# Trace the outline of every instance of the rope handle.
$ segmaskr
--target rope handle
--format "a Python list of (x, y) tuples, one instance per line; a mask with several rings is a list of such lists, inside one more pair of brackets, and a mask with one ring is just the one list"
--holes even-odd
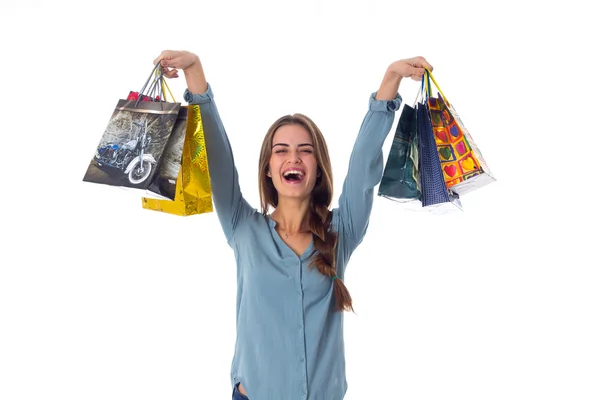
[[(433, 82), (444, 101), (447, 105), (450, 105), (446, 97), (443, 93), (441, 89), (433, 76), (430, 70), (425, 67), (424, 68), (426, 72), (424, 76), (427, 75), (427, 80), (423, 79), (425, 83), (428, 96), (429, 97), (431, 97), (431, 85), (430, 81), (434, 81)], [(422, 84), (422, 90), (423, 88), (423, 82)]]
[(160, 90), (159, 97), (161, 100), (168, 101), (166, 94), (168, 92), (170, 96), (172, 101), (175, 103), (177, 102), (174, 97), (166, 81), (162, 72), (162, 69), (156, 69), (155, 72), (155, 78), (157, 81), (157, 83), (160, 82)]
[(165, 88), (166, 88), (173, 102), (175, 103), (177, 102), (174, 97), (164, 77), (161, 77), (161, 81), (162, 89), (165, 99), (166, 102), (167, 98), (166, 100), (166, 95)]
[[(142, 88), (139, 92), (140, 96), (136, 103), (136, 107), (143, 95), (145, 95), (151, 98), (155, 98), (155, 96), (158, 96), (160, 100), (164, 100), (167, 101), (166, 96), (167, 90), (173, 102), (177, 102), (176, 101), (169, 87), (164, 78), (160, 64), (160, 60), (154, 67), (150, 75), (146, 81)], [(150, 82), (152, 78), (154, 78), (151, 84)], [(145, 93), (147, 89), (148, 93)]]

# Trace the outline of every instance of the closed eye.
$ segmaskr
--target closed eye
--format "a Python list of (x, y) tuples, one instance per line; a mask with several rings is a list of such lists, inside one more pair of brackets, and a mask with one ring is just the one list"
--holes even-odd
[[(308, 154), (312, 154), (314, 152), (313, 151), (312, 147), (305, 146), (303, 145), (298, 151), (302, 153)], [(274, 153), (279, 154), (283, 153), (287, 153), (289, 149), (287, 147), (279, 146), (274, 151)]]

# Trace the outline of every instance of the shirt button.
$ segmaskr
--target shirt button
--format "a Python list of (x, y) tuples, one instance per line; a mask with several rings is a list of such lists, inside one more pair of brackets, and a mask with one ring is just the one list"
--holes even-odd
[(303, 363), (304, 363), (305, 359), (304, 358), (300, 358), (300, 362)]
[(397, 107), (394, 101), (392, 100), (391, 100), (387, 102), (387, 109), (390, 111), (396, 111), (397, 109)]
[(302, 328), (302, 325), (300, 324), (298, 324), (297, 328), (300, 329)]

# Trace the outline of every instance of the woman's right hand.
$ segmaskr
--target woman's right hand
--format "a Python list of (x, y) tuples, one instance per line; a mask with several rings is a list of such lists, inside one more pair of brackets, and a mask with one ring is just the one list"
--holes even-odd
[(193, 66), (200, 63), (199, 57), (193, 53), (187, 51), (165, 50), (152, 62), (156, 65), (160, 60), (163, 71), (163, 75), (168, 78), (178, 78), (178, 69), (185, 70)]
[(179, 78), (178, 71), (180, 69), (184, 71), (186, 81), (188, 88), (191, 93), (202, 94), (207, 90), (207, 84), (203, 69), (199, 57), (195, 54), (188, 51), (164, 50), (154, 61), (154, 65), (160, 62), (164, 76), (168, 78)]

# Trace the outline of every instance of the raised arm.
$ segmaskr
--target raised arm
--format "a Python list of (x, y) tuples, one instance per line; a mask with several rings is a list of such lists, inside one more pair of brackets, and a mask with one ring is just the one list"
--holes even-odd
[(350, 244), (356, 246), (361, 242), (367, 228), (374, 198), (374, 187), (380, 182), (383, 172), (383, 158), (382, 147), (385, 140), (390, 131), (394, 118), (394, 113), (400, 108), (401, 100), (398, 91), (402, 78), (409, 77), (416, 80), (420, 80), (424, 73), (424, 66), (431, 70), (431, 66), (422, 56), (409, 59), (400, 60), (391, 64), (387, 69), (378, 91), (371, 96), (367, 113), (364, 118), (353, 149), (350, 159), (348, 171), (339, 200), (339, 212), (344, 234), (351, 239)]
[(242, 196), (239, 184), (237, 171), (235, 167), (233, 155), (227, 135), (217, 109), (212, 91), (205, 77), (199, 57), (192, 53), (183, 51), (163, 51), (155, 61), (155, 65), (160, 59), (164, 76), (171, 78), (178, 78), (178, 68), (184, 71), (187, 87), (183, 98), (190, 104), (199, 104), (205, 138), (213, 198), (217, 214), (226, 237), (229, 242), (237, 225), (254, 211)]

